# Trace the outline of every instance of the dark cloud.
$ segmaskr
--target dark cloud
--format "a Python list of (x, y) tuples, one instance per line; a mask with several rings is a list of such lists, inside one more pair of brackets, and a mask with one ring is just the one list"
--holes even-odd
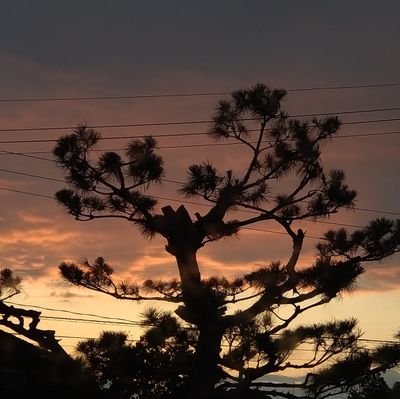
[(86, 294), (81, 294), (76, 292), (66, 291), (60, 291), (62, 292), (56, 291), (51, 291), (50, 293), (50, 297), (57, 298), (69, 299), (72, 298), (92, 298), (93, 296), (94, 295)]
[[(385, 79), (396, 78), (399, 56), (395, 51), (395, 38), (399, 35), (398, 17), (400, 6), (396, 1), (386, 1), (384, 6), (373, 1), (354, 2), (338, 1), (328, 4), (314, 0), (306, 3), (253, 1), (218, 1), (186, 2), (181, 0), (142, 2), (121, 1), (117, 4), (103, 0), (71, 1), (62, 3), (45, 0), (39, 2), (6, 0), (2, 2), (1, 19), (2, 39), (0, 45), (0, 54), (16, 57), (61, 71), (80, 71), (101, 72), (113, 77), (113, 88), (133, 87), (147, 89), (155, 85), (173, 89), (189, 83), (180, 81), (177, 72), (183, 75), (189, 70), (194, 74), (223, 77), (246, 83), (270, 76), (279, 79), (285, 75), (290, 84), (308, 81), (316, 74), (344, 81), (377, 77), (376, 70), (385, 70)], [(176, 76), (174, 80), (165, 80), (166, 76)]]
[(359, 285), (360, 291), (377, 292), (398, 291), (400, 288), (400, 273), (398, 261), (398, 256), (387, 259), (384, 263), (375, 263), (370, 265), (366, 265), (366, 271), (360, 280)]

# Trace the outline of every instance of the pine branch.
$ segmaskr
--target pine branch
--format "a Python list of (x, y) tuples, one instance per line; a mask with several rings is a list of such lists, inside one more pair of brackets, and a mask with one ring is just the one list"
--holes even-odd
[[(161, 296), (146, 296), (141, 294), (139, 286), (127, 282), (115, 283), (112, 278), (113, 270), (111, 266), (105, 262), (104, 258), (98, 257), (92, 265), (86, 259), (79, 264), (62, 262), (59, 267), (62, 277), (72, 284), (78, 286), (87, 288), (93, 291), (100, 292), (118, 299), (134, 301), (161, 301), (174, 303), (178, 303), (182, 302), (182, 297), (179, 292), (176, 296), (160, 292)], [(144, 290), (149, 290), (149, 280), (143, 286)]]

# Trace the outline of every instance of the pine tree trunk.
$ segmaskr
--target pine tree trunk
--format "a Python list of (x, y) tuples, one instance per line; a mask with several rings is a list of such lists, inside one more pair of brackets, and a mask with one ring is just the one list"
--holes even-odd
[(186, 247), (178, 249), (175, 255), (176, 256), (182, 287), (182, 292), (185, 305), (189, 309), (196, 305), (200, 305), (202, 298), (202, 290), (200, 274), (196, 256), (196, 250)]
[(198, 344), (196, 350), (196, 358), (189, 384), (190, 384), (190, 398), (197, 399), (212, 399), (215, 395), (215, 385), (220, 380), (220, 376), (218, 364), (222, 333), (211, 318), (208, 324), (200, 328), (200, 332)]
[(210, 399), (214, 397), (215, 385), (220, 380), (218, 363), (223, 330), (218, 322), (218, 314), (216, 306), (207, 290), (204, 290), (201, 282), (199, 269), (196, 257), (196, 250), (187, 247), (181, 248), (175, 254), (181, 278), (183, 295), (185, 306), (185, 320), (196, 325), (199, 329), (199, 338), (197, 343), (195, 361), (193, 365), (191, 374), (189, 377), (189, 392), (188, 396), (192, 399)]

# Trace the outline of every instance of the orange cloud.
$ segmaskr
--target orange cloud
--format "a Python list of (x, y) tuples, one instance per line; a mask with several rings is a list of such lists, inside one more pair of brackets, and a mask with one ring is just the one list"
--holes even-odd
[(45, 217), (41, 215), (36, 214), (21, 210), (16, 212), (17, 217), (19, 217), (24, 223), (33, 224), (49, 224), (53, 221), (51, 218)]
[(66, 232), (60, 232), (55, 229), (47, 228), (43, 228), (39, 229), (28, 229), (16, 231), (9, 231), (7, 235), (0, 237), (0, 244), (6, 245), (13, 244), (22, 244), (20, 245), (28, 244), (39, 245), (58, 244), (72, 240), (77, 238), (79, 235), (78, 233)]

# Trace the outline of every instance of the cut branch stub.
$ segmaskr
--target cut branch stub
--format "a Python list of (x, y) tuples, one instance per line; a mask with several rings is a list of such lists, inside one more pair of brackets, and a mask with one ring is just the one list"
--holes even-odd
[[(69, 358), (69, 357), (62, 347), (59, 345), (58, 341), (55, 337), (55, 331), (51, 330), (42, 330), (37, 328), (40, 321), (40, 312), (31, 310), (22, 309), (7, 305), (2, 301), (0, 301), (0, 314), (3, 316), (0, 320), (0, 324), (29, 339), (35, 341), (38, 345), (44, 349), (61, 354)], [(31, 319), (28, 328), (24, 327), (26, 317)], [(10, 318), (17, 318), (18, 323), (12, 321)]]

